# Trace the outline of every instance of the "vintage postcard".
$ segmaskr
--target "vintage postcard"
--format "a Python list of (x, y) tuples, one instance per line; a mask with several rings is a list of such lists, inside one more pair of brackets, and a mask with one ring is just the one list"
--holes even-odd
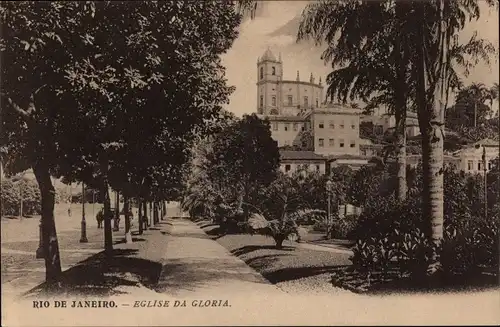
[(500, 325), (499, 257), (500, 187), (498, 0), (228, 1), (0, 1), (0, 125), (2, 326), (136, 326), (335, 325)]

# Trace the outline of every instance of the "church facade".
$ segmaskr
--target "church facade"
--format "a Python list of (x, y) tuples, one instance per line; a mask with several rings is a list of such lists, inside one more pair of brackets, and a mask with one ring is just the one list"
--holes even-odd
[(322, 173), (327, 173), (332, 165), (348, 165), (355, 168), (368, 163), (369, 157), (360, 154), (360, 145), (361, 141), (359, 131), (361, 110), (325, 101), (324, 88), (320, 78), (317, 84), (312, 72), (308, 81), (302, 81), (298, 70), (295, 80), (283, 80), (283, 64), (280, 54), (277, 58), (269, 48), (257, 61), (257, 113), (263, 118), (270, 120), (272, 137), (280, 148), (281, 162), (281, 169), (289, 174), (299, 168), (304, 168)]

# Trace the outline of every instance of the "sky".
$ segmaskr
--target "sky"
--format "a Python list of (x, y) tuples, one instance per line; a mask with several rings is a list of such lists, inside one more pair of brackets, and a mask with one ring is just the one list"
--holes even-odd
[[(257, 101), (256, 96), (257, 58), (263, 54), (268, 47), (277, 56), (281, 51), (283, 63), (283, 80), (295, 80), (298, 69), (301, 80), (309, 81), (310, 74), (313, 73), (317, 82), (320, 76), (324, 82), (327, 74), (333, 69), (321, 60), (322, 47), (316, 47), (312, 41), (302, 41), (296, 44), (296, 34), (301, 13), (309, 1), (266, 1), (259, 3), (259, 9), (255, 20), (246, 20), (241, 24), (239, 37), (228, 52), (221, 57), (226, 69), (226, 75), (229, 84), (237, 87), (230, 99), (230, 104), (225, 108), (239, 116), (256, 111)], [(467, 41), (476, 30), (479, 37), (487, 39), (498, 48), (498, 11), (488, 9), (483, 3), (482, 18), (477, 22), (470, 22), (460, 37), (460, 41)], [(498, 58), (493, 58), (490, 67), (484, 64), (479, 64), (465, 80), (466, 85), (475, 82), (481, 82), (490, 87), (494, 82), (498, 82), (499, 63)], [(497, 102), (493, 107), (499, 107)]]

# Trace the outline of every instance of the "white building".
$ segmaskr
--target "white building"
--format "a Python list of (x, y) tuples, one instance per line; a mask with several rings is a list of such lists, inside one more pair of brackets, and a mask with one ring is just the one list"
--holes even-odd
[[(306, 165), (308, 169), (324, 173), (328, 171), (332, 162), (343, 165), (353, 164), (353, 168), (368, 163), (369, 157), (361, 155), (360, 150), (361, 139), (359, 134), (359, 130), (361, 110), (334, 103), (328, 103), (324, 100), (323, 89), (321, 78), (317, 84), (312, 73), (308, 81), (301, 80), (299, 71), (295, 80), (283, 80), (283, 63), (281, 59), (281, 54), (278, 58), (268, 49), (257, 61), (257, 110), (258, 115), (269, 120), (271, 124), (271, 135), (281, 149), (281, 170), (290, 173)], [(288, 147), (293, 147), (294, 151), (289, 151)]]
[(458, 168), (463, 171), (470, 173), (484, 173), (485, 168), (484, 163), (483, 154), (485, 154), (486, 167), (486, 171), (491, 169), (492, 160), (499, 158), (499, 142), (491, 139), (485, 139), (467, 146), (462, 149), (455, 152), (454, 155), (455, 157), (459, 158)]

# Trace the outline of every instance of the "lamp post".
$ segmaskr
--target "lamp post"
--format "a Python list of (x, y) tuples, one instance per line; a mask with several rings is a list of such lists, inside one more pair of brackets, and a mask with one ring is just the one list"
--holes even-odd
[(81, 230), (81, 234), (80, 243), (87, 243), (88, 241), (86, 234), (86, 228), (85, 209), (85, 185), (86, 184), (82, 183), (82, 211)]
[(484, 207), (485, 213), (484, 211), (485, 218), (486, 220), (488, 215), (487, 211), (488, 207), (488, 203), (487, 194), (488, 196), (487, 189), (487, 167), (486, 152), (486, 148), (484, 144), (483, 145), (483, 150), (482, 159), (483, 163), (484, 181)]
[[(23, 196), (22, 183), (23, 179), (22, 178), (19, 182), (20, 199), (20, 208), (19, 212), (20, 220), (22, 220), (23, 214)], [(24, 175), (23, 176), (24, 178)]]
[(92, 193), (93, 191), (92, 196), (92, 213), (95, 218), (95, 191), (93, 188)]
[(326, 181), (327, 200), (327, 238), (329, 238), (331, 233), (331, 208), (331, 200), (332, 184), (331, 180)]

